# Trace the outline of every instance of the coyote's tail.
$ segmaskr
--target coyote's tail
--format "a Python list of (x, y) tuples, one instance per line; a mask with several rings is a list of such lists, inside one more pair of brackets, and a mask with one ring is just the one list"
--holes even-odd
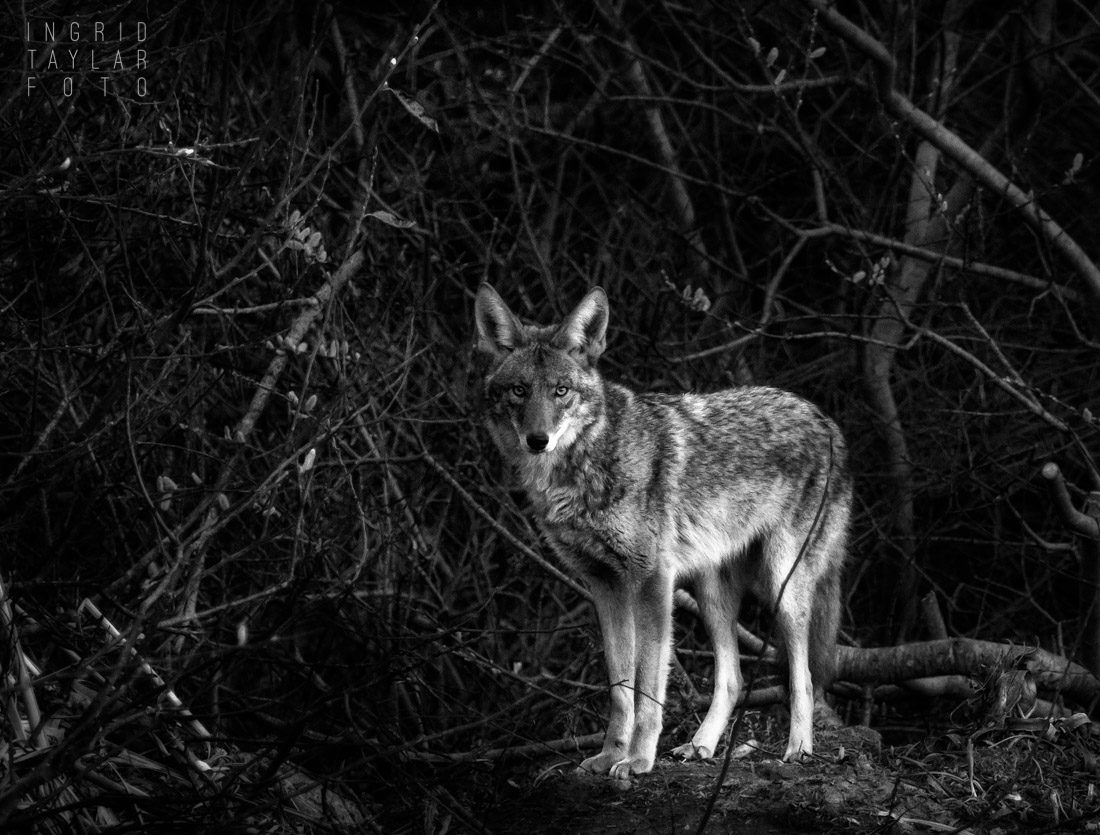
[(819, 580), (811, 612), (809, 660), (810, 672), (815, 690), (829, 686), (834, 679), (836, 671), (836, 653), (841, 611), (840, 569), (835, 566)]

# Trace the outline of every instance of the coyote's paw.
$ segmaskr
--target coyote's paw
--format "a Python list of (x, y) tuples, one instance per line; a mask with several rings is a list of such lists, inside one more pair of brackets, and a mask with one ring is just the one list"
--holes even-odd
[(581, 762), (579, 769), (594, 774), (607, 774), (611, 778), (617, 780), (629, 780), (630, 776), (645, 773), (652, 770), (654, 762), (653, 758), (638, 755), (632, 756), (624, 756), (622, 752), (602, 752)]
[(652, 770), (654, 763), (653, 758), (636, 755), (619, 761), (612, 766), (609, 772), (609, 777), (618, 780), (629, 780), (631, 776), (646, 773)]
[(582, 761), (579, 770), (585, 771), (595, 775), (608, 773), (615, 764), (622, 759), (622, 751), (618, 752), (604, 752), (588, 758)]
[(782, 758), (782, 762), (793, 762), (798, 763), (807, 761), (812, 758), (812, 743), (800, 743), (792, 740), (789, 744)]
[(672, 756), (688, 760), (705, 760), (713, 757), (713, 750), (707, 746), (697, 746), (693, 742), (689, 742), (675, 748), (671, 751)]

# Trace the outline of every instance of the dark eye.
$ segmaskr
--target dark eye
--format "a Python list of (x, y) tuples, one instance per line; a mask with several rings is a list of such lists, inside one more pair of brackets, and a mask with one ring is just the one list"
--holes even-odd
[(568, 386), (564, 385), (558, 385), (555, 390), (555, 395), (560, 398), (566, 396), (570, 390)]
[(511, 391), (514, 396), (521, 398), (525, 396), (527, 392), (527, 387), (521, 384), (517, 384), (512, 387)]

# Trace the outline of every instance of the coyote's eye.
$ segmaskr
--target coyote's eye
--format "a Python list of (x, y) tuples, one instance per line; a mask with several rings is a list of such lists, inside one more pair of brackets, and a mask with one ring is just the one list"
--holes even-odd
[(527, 387), (521, 384), (517, 384), (512, 387), (511, 391), (514, 396), (521, 398), (525, 396), (527, 392)]
[(564, 385), (558, 385), (555, 390), (555, 395), (560, 398), (566, 396), (570, 390), (568, 386)]

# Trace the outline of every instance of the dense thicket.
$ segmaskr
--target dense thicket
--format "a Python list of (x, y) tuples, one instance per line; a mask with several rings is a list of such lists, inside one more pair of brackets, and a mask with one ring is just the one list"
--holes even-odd
[[(791, 388), (822, 405), (847, 431), (859, 487), (845, 620), (847, 640), (880, 644), (917, 634), (916, 597), (936, 591), (951, 634), (1032, 642), (1073, 656), (1078, 608), (1078, 547), (1052, 510), (1037, 469), (1054, 459), (1072, 484), (1095, 490), (1100, 369), (1096, 134), (1100, 131), (1098, 20), (1078, 4), (937, 2), (837, 5), (849, 25), (813, 2), (750, 3), (296, 4), (284, 1), (246, 4), (121, 2), (103, 11), (60, 3), (5, 7), (0, 33), (7, 83), (0, 104), (0, 525), (8, 704), (0, 824), (64, 828), (75, 820), (318, 821), (335, 808), (353, 825), (401, 826), (410, 808), (459, 807), (420, 770), (436, 756), (598, 731), (606, 700), (592, 612), (575, 586), (561, 580), (470, 410), (465, 390), (474, 288), (487, 277), (522, 315), (547, 322), (599, 283), (612, 299), (606, 373), (640, 387), (677, 392), (759, 382)], [(82, 601), (94, 603), (141, 656), (122, 651)], [(188, 725), (162, 693), (166, 684), (202, 725)], [(687, 618), (677, 636), (688, 649), (695, 639)]]

